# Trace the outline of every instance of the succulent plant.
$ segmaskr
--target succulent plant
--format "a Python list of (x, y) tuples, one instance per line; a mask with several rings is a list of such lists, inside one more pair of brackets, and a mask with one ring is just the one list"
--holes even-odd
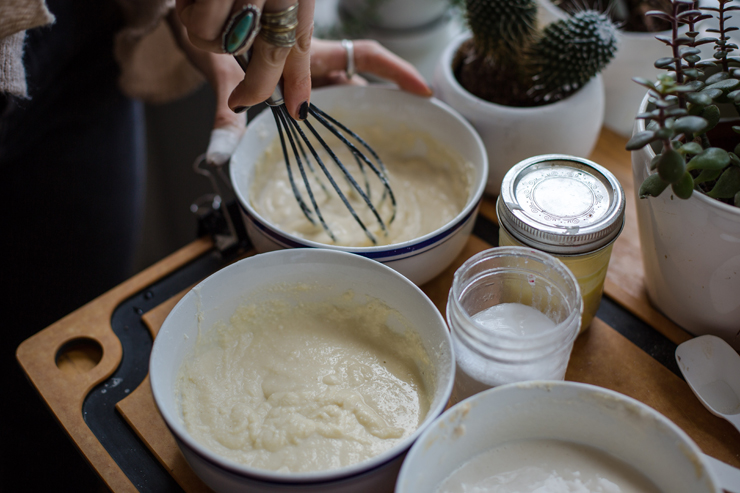
[[(695, 190), (719, 200), (740, 207), (740, 138), (740, 126), (731, 126), (735, 138), (716, 146), (711, 143), (719, 141), (720, 105), (730, 109), (734, 108), (735, 116), (740, 115), (740, 58), (732, 55), (738, 47), (730, 41), (728, 33), (739, 29), (727, 25), (729, 13), (740, 9), (730, 4), (733, 0), (718, 0), (718, 7), (700, 6), (690, 0), (672, 0), (673, 11), (668, 13), (653, 11), (646, 14), (660, 17), (673, 23), (672, 37), (657, 37), (672, 49), (672, 56), (659, 59), (655, 63), (656, 68), (668, 71), (659, 75), (656, 82), (641, 78), (633, 79), (647, 88), (650, 105), (647, 112), (637, 115), (638, 119), (646, 119), (646, 130), (634, 135), (627, 143), (626, 150), (636, 150), (651, 144), (657, 153), (650, 167), (658, 172), (648, 176), (639, 189), (640, 198), (659, 195), (670, 186), (676, 197), (689, 199)], [(700, 38), (694, 24), (713, 16), (705, 12), (715, 13), (720, 28), (707, 30), (717, 38)], [(701, 61), (699, 46), (714, 42), (715, 46), (713, 60)], [(679, 35), (678, 24), (687, 24), (687, 32)], [(687, 4), (691, 5), (691, 10), (679, 10)]]
[(458, 56), (456, 75), (461, 84), (470, 92), (486, 100), (511, 106), (531, 106), (549, 103), (565, 98), (579, 89), (607, 65), (616, 52), (617, 28), (607, 15), (591, 10), (584, 10), (549, 25), (543, 30), (537, 29), (537, 0), (465, 0), (466, 19), (472, 33), (472, 39), (461, 47)]

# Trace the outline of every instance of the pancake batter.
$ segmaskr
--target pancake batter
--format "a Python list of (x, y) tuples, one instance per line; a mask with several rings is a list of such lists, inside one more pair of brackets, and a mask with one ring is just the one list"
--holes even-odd
[[(380, 156), (388, 170), (390, 185), (395, 195), (397, 206), (396, 217), (389, 226), (389, 234), (385, 236), (369, 208), (358, 193), (353, 190), (341, 171), (320, 144), (314, 144), (325, 164), (363, 222), (376, 238), (379, 245), (395, 244), (414, 239), (432, 232), (445, 225), (464, 209), (470, 194), (472, 178), (472, 165), (431, 139), (427, 134), (408, 130), (393, 132), (374, 126), (357, 131)], [(317, 176), (305, 171), (321, 213), (337, 239), (335, 244), (318, 223), (312, 225), (301, 211), (292, 191), (279, 142), (275, 142), (256, 166), (255, 177), (250, 188), (251, 206), (268, 222), (284, 232), (321, 243), (358, 247), (374, 246), (354, 219), (316, 163)], [(389, 198), (384, 199), (382, 182), (368, 169), (371, 201), (387, 225), (394, 214)], [(349, 149), (335, 139), (327, 137), (332, 149), (360, 185), (365, 186), (362, 176)], [(292, 170), (296, 184), (309, 208), (311, 204), (297, 166), (294, 162)], [(369, 157), (369, 153), (357, 145)]]
[(405, 325), (400, 315), (376, 299), (356, 300), (351, 291), (338, 299), (320, 302), (267, 301), (239, 306), (229, 323), (220, 323), (199, 338), (192, 357), (187, 358), (180, 372), (178, 388), (184, 422), (189, 432), (197, 441), (225, 458), (259, 468), (288, 472), (304, 472), (338, 468), (363, 461), (388, 449), (413, 432), (424, 419), (430, 404), (425, 381), (432, 381), (429, 359), (416, 333), (408, 329), (400, 334), (387, 326)]

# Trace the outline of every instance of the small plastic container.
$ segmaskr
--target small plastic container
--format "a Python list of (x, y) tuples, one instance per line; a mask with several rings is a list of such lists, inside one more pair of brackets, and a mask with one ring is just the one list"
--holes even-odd
[[(452, 397), (453, 404), (485, 389), (504, 384), (532, 380), (563, 380), (575, 338), (579, 333), (583, 305), (579, 285), (571, 272), (561, 261), (548, 254), (528, 247), (499, 247), (484, 251), (470, 258), (456, 271), (447, 304), (447, 318), (451, 333), (456, 361), (456, 374)], [(483, 313), (495, 306), (515, 303), (535, 309), (552, 321), (549, 328), (525, 329), (521, 331), (500, 331), (478, 321), (476, 315)]]
[(581, 332), (589, 327), (599, 307), (603, 292), (603, 287), (613, 245), (624, 227), (625, 199), (623, 189), (614, 175), (602, 166), (586, 159), (565, 155), (552, 154), (533, 157), (518, 163), (505, 174), (497, 204), (497, 214), (499, 222), (499, 246), (527, 246), (544, 251), (560, 259), (574, 274), (579, 283), (584, 301), (584, 308)]

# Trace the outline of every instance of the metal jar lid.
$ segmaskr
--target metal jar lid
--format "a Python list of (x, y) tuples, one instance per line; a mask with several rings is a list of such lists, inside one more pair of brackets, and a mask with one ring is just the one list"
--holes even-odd
[(504, 177), (497, 205), (497, 213), (500, 224), (517, 240), (531, 247), (555, 254), (578, 254), (596, 250), (607, 245), (620, 234), (624, 221), (625, 199), (622, 187), (613, 174), (603, 167), (589, 160), (567, 155), (551, 154), (532, 157), (520, 162), (510, 169)]

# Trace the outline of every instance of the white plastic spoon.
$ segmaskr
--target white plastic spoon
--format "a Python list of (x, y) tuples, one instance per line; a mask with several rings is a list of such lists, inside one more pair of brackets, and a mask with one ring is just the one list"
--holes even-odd
[[(710, 335), (704, 335), (682, 343), (676, 348), (676, 359), (679, 367), (691, 389), (702, 404), (712, 413), (727, 420), (740, 431), (740, 355), (723, 339)], [(722, 488), (731, 492), (740, 493), (740, 470), (708, 456), (710, 465), (720, 480)]]

